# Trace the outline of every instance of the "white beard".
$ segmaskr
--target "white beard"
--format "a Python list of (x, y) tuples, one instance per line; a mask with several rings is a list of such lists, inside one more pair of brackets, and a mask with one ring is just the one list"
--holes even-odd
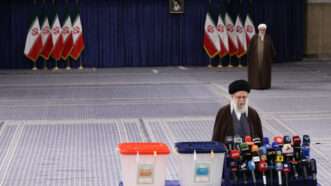
[(247, 99), (244, 106), (241, 108), (240, 109), (234, 99), (231, 100), (231, 103), (235, 112), (238, 113), (242, 113), (240, 114), (244, 113), (248, 113), (248, 97)]

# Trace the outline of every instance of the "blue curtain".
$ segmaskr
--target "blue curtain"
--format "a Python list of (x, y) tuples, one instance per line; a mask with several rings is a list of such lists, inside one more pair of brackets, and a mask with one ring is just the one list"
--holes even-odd
[[(216, 21), (216, 16), (227, 1), (231, 4), (225, 8), (233, 12), (246, 11), (253, 6), (253, 20), (255, 24), (262, 22), (268, 23), (268, 30), (274, 41), (277, 51), (277, 62), (283, 62), (301, 60), (303, 56), (304, 22), (304, 0), (255, 0), (249, 5), (247, 0), (212, 0), (210, 5), (208, 0), (185, 0), (185, 14), (170, 14), (168, 0), (80, 0), (80, 8), (86, 48), (81, 57), (83, 64), (89, 67), (154, 66), (185, 65), (205, 65), (209, 64), (209, 59), (203, 49), (203, 31), (205, 15), (208, 10), (212, 10)], [(51, 23), (53, 19), (52, 10), (56, 9), (63, 24), (65, 16), (65, 7), (74, 12), (76, 6), (74, 0), (67, 3), (63, 0), (56, 2), (55, 7), (50, 0), (44, 4), (39, 0), (37, 3), (16, 0), (12, 1), (2, 1), (0, 5), (0, 23), (2, 30), (0, 37), (1, 56), (0, 69), (32, 68), (31, 62), (26, 59), (23, 54), (27, 31), (34, 15), (40, 15), (44, 9), (49, 14)], [(38, 65), (42, 66), (42, 60), (38, 60)], [(64, 66), (64, 62), (60, 62), (60, 66)], [(78, 62), (73, 62), (75, 67)], [(49, 66), (53, 65), (51, 60)]]

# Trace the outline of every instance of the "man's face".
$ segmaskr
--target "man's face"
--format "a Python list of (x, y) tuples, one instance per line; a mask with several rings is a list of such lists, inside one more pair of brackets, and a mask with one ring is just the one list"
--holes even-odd
[(239, 91), (235, 93), (232, 96), (233, 99), (239, 111), (240, 110), (241, 110), (245, 108), (247, 101), (248, 96), (248, 92), (244, 91)]
[(264, 28), (260, 28), (259, 31), (260, 34), (264, 35), (266, 31), (266, 29)]

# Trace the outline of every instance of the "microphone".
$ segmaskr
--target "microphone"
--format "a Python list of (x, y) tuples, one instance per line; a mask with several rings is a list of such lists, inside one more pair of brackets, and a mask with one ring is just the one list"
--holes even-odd
[(231, 150), (229, 151), (229, 155), (231, 159), (230, 165), (233, 178), (235, 182), (238, 182), (237, 171), (238, 173), (238, 162), (240, 158), (240, 151), (235, 149), (236, 150)]
[(257, 163), (258, 162), (260, 161), (260, 158), (258, 154), (259, 150), (259, 147), (256, 145), (252, 145), (251, 150), (252, 158), (253, 162)]
[(285, 157), (287, 162), (291, 161), (292, 158), (290, 157), (293, 157), (293, 153), (294, 151), (292, 146), (290, 146), (292, 145), (287, 143), (285, 144), (284, 144), (282, 148), (282, 152)]
[(313, 179), (314, 180), (316, 180), (317, 170), (316, 160), (315, 159), (311, 159), (310, 162), (310, 167)]
[(263, 145), (263, 147), (262, 145), (259, 149), (260, 159), (266, 161), (267, 159), (267, 147)]
[(291, 144), (291, 137), (287, 135), (283, 137), (283, 140), (284, 144)]
[(280, 147), (278, 143), (274, 142), (272, 142), (272, 147), (275, 151), (280, 150)]
[(277, 162), (276, 164), (276, 168), (278, 175), (278, 185), (281, 186), (282, 184), (282, 176), (283, 164), (281, 162)]
[(276, 157), (275, 161), (276, 163), (276, 168), (278, 175), (278, 181), (279, 185), (282, 185), (282, 174), (283, 166), (282, 162), (284, 161), (284, 158), (280, 149), (279, 148), (276, 152)]
[(230, 165), (233, 178), (234, 182), (237, 183), (238, 181), (237, 173), (238, 171), (238, 166), (237, 161), (231, 161)]
[(310, 139), (309, 135), (303, 135), (303, 144), (301, 145), (306, 146), (310, 146)]
[(244, 140), (246, 144), (250, 146), (254, 144), (252, 141), (252, 137), (250, 136), (245, 136), (245, 139)]
[(241, 137), (237, 135), (235, 136), (234, 136), (233, 140), (235, 148), (238, 149), (239, 149), (239, 146), (242, 142), (243, 144), (243, 140), (242, 137)]
[(300, 136), (296, 135), (292, 137), (293, 147), (294, 151), (293, 158), (291, 162), (293, 172), (295, 180), (296, 179), (298, 179), (299, 175), (297, 170), (297, 166), (298, 164), (301, 160), (301, 141)]
[(258, 169), (260, 173), (261, 172), (262, 173), (263, 185), (267, 185), (267, 181), (265, 173), (267, 169), (267, 167), (268, 167), (266, 162), (265, 160), (261, 160), (258, 165)]
[(292, 137), (293, 141), (292, 139), (293, 143), (294, 153), (294, 157), (295, 161), (300, 161), (301, 159), (301, 140), (299, 136), (297, 135)]
[(268, 165), (269, 175), (269, 179), (268, 179), (270, 184), (268, 185), (273, 185), (273, 172), (275, 168), (275, 165), (273, 160), (269, 160)]
[(242, 143), (241, 145), (240, 143), (240, 151), (242, 155), (242, 162), (240, 167), (240, 171), (242, 172), (244, 184), (248, 184), (246, 173), (247, 171), (247, 160), (250, 159), (251, 154), (250, 153), (249, 147), (246, 143)]
[(261, 139), (262, 138), (256, 137), (254, 138), (253, 139), (253, 143), (259, 147), (261, 146), (262, 142), (261, 143)]
[(240, 151), (235, 149), (236, 150), (231, 150), (229, 151), (229, 155), (232, 160), (239, 160), (240, 158)]
[(264, 137), (263, 140), (263, 145), (265, 145), (269, 144), (269, 138), (268, 137)]
[(227, 148), (229, 151), (233, 149), (233, 137), (231, 136), (226, 136), (225, 139), (225, 144)]
[(288, 175), (290, 172), (290, 168), (288, 164), (289, 163), (284, 163), (283, 166), (283, 171), (285, 175), (285, 182), (286, 186), (288, 186)]
[(303, 146), (302, 149), (302, 156), (301, 165), (303, 169), (304, 180), (305, 178), (306, 180), (308, 175), (307, 172), (307, 167), (310, 156), (310, 150), (309, 146)]
[(245, 143), (250, 142), (252, 142), (252, 137), (250, 136), (245, 136), (244, 141)]
[(246, 172), (247, 172), (247, 163), (246, 162), (248, 161), (242, 161), (241, 165), (240, 166), (240, 171), (242, 172), (243, 180), (243, 181), (245, 185), (248, 184)]
[(300, 146), (301, 145), (301, 141), (300, 136), (296, 135), (295, 134), (292, 138), (293, 144), (293, 146)]
[(275, 142), (280, 146), (282, 146), (284, 142), (283, 141), (283, 137), (281, 136), (275, 136), (274, 138), (274, 142)]
[(251, 160), (249, 161), (248, 162), (248, 168), (251, 172), (254, 185), (256, 185), (255, 169), (256, 168), (255, 163)]
[(268, 185), (273, 185), (273, 171), (275, 168), (274, 161), (276, 153), (274, 149), (273, 150), (272, 146), (267, 144), (266, 146), (267, 150), (268, 167), (269, 173), (269, 179), (268, 179), (270, 184)]
[(245, 143), (241, 143), (239, 147), (240, 147), (240, 151), (242, 155), (244, 160), (249, 160), (251, 156), (251, 152), (250, 154), (249, 146)]

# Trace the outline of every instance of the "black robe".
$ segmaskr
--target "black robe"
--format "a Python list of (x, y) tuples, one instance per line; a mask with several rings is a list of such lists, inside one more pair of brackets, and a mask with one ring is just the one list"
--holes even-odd
[(276, 53), (270, 36), (266, 34), (265, 33), (264, 40), (263, 60), (259, 63), (258, 58), (258, 45), (257, 47), (258, 39), (258, 34), (255, 35), (254, 35), (248, 47), (247, 53), (248, 71), (248, 81), (250, 84), (252, 89), (269, 89), (271, 86), (271, 68), (273, 60), (275, 57)]
[[(220, 109), (216, 117), (213, 132), (212, 140), (214, 141), (218, 141), (224, 143), (225, 137), (228, 136), (234, 136), (234, 128), (233, 119), (231, 113), (230, 105), (228, 104)], [(261, 122), (260, 118), (258, 114), (255, 110), (254, 108), (248, 107), (248, 115), (247, 120), (249, 124), (250, 132), (252, 137), (258, 137), (263, 138), (263, 134)]]

